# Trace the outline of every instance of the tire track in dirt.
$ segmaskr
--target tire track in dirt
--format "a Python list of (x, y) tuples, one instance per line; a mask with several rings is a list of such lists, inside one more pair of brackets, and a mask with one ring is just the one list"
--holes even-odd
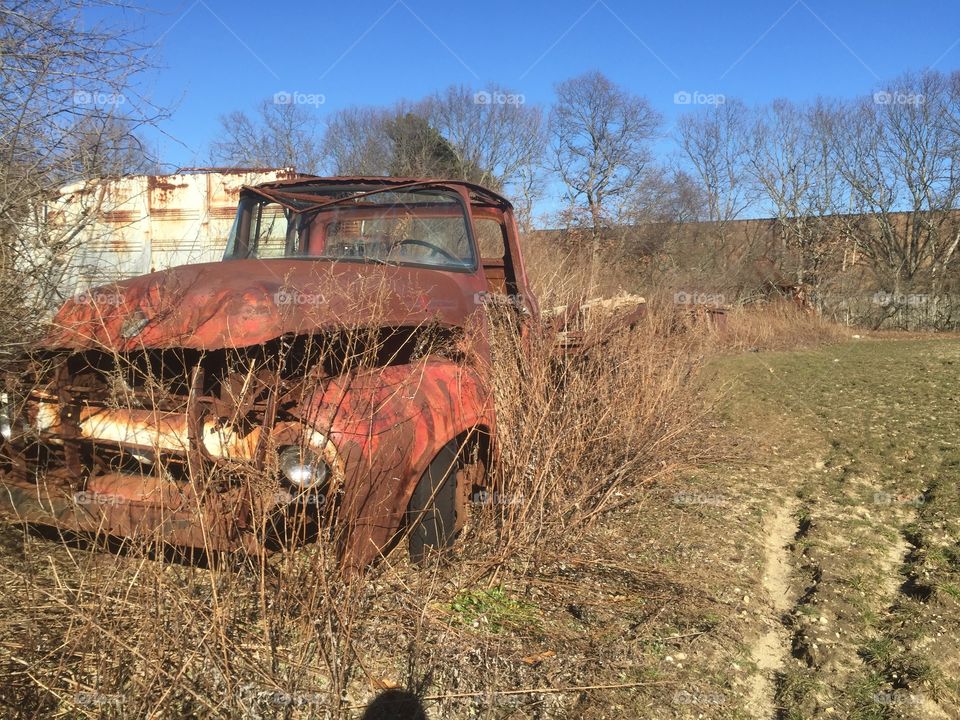
[[(922, 547), (909, 538), (909, 534), (901, 530), (898, 534), (898, 542), (895, 548), (891, 548), (890, 559), (892, 563), (895, 559), (896, 575), (890, 575), (895, 584), (891, 595), (894, 599), (889, 606), (889, 612), (894, 615), (900, 602), (907, 598), (911, 598), (919, 602), (927, 602), (932, 588), (917, 584), (913, 572), (918, 557), (922, 556)], [(934, 697), (927, 693), (919, 694), (891, 692), (889, 696), (895, 700), (898, 696), (906, 701), (918, 720), (956, 720), (960, 714), (949, 715)], [(891, 673), (887, 678), (895, 688), (899, 679)], [(915, 513), (914, 518), (918, 517), (919, 513)], [(899, 577), (900, 582), (895, 581)], [(907, 579), (903, 580), (905, 574)]]
[[(890, 494), (869, 483), (845, 489), (843, 497), (824, 494), (804, 510), (813, 516), (802, 535), (813, 538), (813, 548), (805, 551), (796, 570), (811, 579), (808, 589), (792, 608), (793, 654), (805, 667), (794, 676), (806, 679), (811, 687), (820, 687), (805, 697), (788, 694), (779, 700), (793, 713), (803, 713), (803, 717), (818, 718), (837, 713), (852, 717), (909, 717), (915, 720), (948, 720), (933, 696), (906, 689), (900, 676), (907, 666), (906, 637), (899, 637), (894, 616), (901, 606), (924, 601), (927, 590), (922, 584), (913, 586), (910, 569), (918, 550), (908, 530), (918, 518), (910, 493)], [(869, 512), (857, 514), (859, 543), (850, 545), (850, 526), (842, 519), (858, 498), (860, 503), (873, 502)], [(890, 639), (901, 647), (888, 657)], [(881, 687), (873, 684), (879, 677), (887, 684)], [(867, 616), (874, 615), (879, 621), (868, 621)], [(862, 584), (862, 578), (870, 578), (869, 584)]]
[(798, 524), (795, 517), (798, 501), (792, 498), (781, 503), (764, 525), (764, 566), (761, 584), (769, 598), (772, 612), (767, 619), (770, 628), (756, 640), (750, 650), (758, 671), (752, 678), (749, 693), (748, 709), (754, 717), (768, 719), (778, 717), (775, 702), (778, 675), (791, 651), (791, 634), (783, 620), (793, 608), (796, 598), (796, 592), (793, 586), (793, 569), (790, 550), (798, 531)]
[[(922, 606), (929, 602), (934, 591), (933, 587), (920, 579), (919, 567), (922, 563), (925, 552), (921, 533), (909, 530), (921, 522), (920, 506), (926, 499), (920, 494), (916, 501), (908, 502), (909, 511), (899, 519), (896, 541), (889, 549), (886, 559), (888, 571), (885, 576), (890, 578), (886, 588), (889, 599), (888, 614), (895, 617), (902, 604), (906, 608), (912, 601)], [(917, 694), (897, 689), (885, 695), (892, 701), (900, 700), (900, 711), (908, 710), (916, 720), (956, 720), (960, 715), (954, 712), (951, 716), (930, 693)], [(896, 689), (901, 681), (893, 670), (887, 669), (886, 679)], [(904, 650), (912, 643), (902, 638), (897, 639), (903, 640)]]

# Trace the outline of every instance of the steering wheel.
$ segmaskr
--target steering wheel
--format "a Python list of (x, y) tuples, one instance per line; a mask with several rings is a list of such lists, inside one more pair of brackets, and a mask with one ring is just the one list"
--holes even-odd
[(458, 258), (443, 248), (424, 240), (414, 239), (403, 239), (393, 244), (391, 248), (391, 252), (396, 248), (405, 245), (413, 245), (426, 248), (435, 253), (456, 264), (462, 264), (462, 260)]

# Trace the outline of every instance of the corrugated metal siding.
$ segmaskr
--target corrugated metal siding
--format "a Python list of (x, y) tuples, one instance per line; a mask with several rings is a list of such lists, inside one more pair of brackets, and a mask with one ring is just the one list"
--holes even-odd
[(295, 176), (295, 171), (288, 169), (232, 170), (205, 170), (166, 176), (137, 176), (94, 182), (62, 188), (59, 200), (47, 208), (48, 218), (66, 227), (78, 222), (86, 209), (100, 207), (96, 221), (88, 224), (81, 233), (68, 262), (67, 282), (76, 291), (114, 280), (185, 264), (220, 260), (233, 222), (241, 187)]

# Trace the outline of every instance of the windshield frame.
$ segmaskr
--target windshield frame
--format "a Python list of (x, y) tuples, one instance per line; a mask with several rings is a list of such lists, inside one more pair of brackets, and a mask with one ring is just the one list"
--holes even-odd
[[(422, 181), (385, 185), (368, 185), (350, 189), (326, 184), (319, 177), (316, 185), (287, 189), (247, 186), (242, 188), (236, 214), (221, 261), (250, 259), (269, 260), (299, 260), (352, 263), (421, 268), (447, 272), (476, 273), (482, 263), (473, 225), (472, 202), (461, 187), (444, 183)], [(442, 264), (383, 258), (375, 256), (359, 257), (354, 256), (334, 257), (319, 255), (287, 254), (271, 257), (258, 257), (250, 246), (251, 230), (256, 214), (253, 209), (265, 203), (274, 203), (283, 207), (286, 213), (315, 216), (340, 204), (385, 193), (419, 193), (440, 195), (452, 201), (451, 207), (458, 207), (460, 212), (453, 215), (462, 217), (465, 227), (465, 239), (471, 254), (471, 261), (455, 264)], [(380, 206), (385, 211), (393, 211), (404, 207), (404, 202), (385, 203)], [(296, 200), (319, 201), (298, 207)], [(288, 225), (294, 220), (289, 216), (285, 219)], [(318, 190), (331, 195), (317, 194)]]

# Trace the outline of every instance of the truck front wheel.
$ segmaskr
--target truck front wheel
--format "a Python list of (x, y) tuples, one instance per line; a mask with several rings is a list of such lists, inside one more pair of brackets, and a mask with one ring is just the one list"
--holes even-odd
[(458, 517), (458, 507), (461, 514), (466, 511), (458, 501), (458, 484), (464, 464), (459, 452), (459, 443), (454, 439), (443, 447), (420, 478), (409, 503), (407, 516), (409, 528), (409, 554), (414, 562), (421, 563), (431, 549), (442, 550), (452, 545), (465, 518)]

